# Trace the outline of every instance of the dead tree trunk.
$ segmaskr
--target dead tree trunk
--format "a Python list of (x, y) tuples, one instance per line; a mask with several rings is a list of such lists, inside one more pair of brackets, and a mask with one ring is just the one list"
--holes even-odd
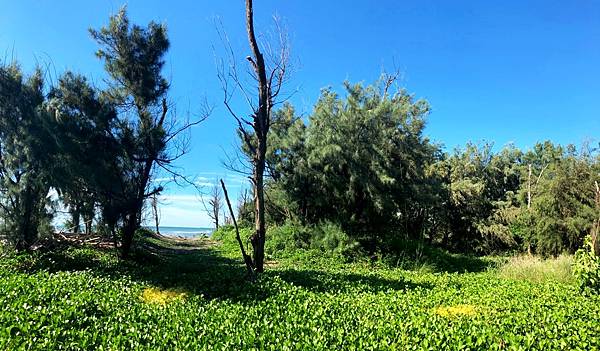
[(204, 207), (208, 215), (212, 219), (215, 229), (219, 229), (220, 223), (220, 218), (222, 206), (222, 196), (219, 184), (218, 185), (218, 178), (212, 186), (209, 199), (207, 204), (203, 200)]
[(239, 245), (242, 256), (247, 269), (248, 274), (251, 279), (255, 278), (254, 277), (254, 268), (252, 258), (248, 256), (244, 248), (239, 232), (239, 230), (235, 216), (229, 199), (226, 187), (222, 179), (220, 181), (224, 194), (226, 202), (230, 212), (231, 217), (233, 221), (236, 232), (236, 239)]
[(256, 145), (254, 152), (254, 172), (253, 176), (254, 190), (255, 214), (255, 232), (251, 240), (253, 247), (253, 252), (255, 268), (258, 273), (263, 272), (265, 236), (266, 232), (264, 208), (264, 178), (267, 138), (270, 121), (270, 115), (272, 104), (270, 88), (266, 72), (264, 57), (260, 50), (254, 33), (253, 12), (253, 4), (252, 0), (246, 0), (246, 24), (249, 43), (253, 54), (253, 59), (249, 58), (258, 79), (258, 105), (254, 114), (253, 127), (255, 133)]
[[(266, 60), (259, 46), (255, 33), (253, 18), (253, 0), (246, 0), (246, 28), (251, 55), (246, 57), (250, 64), (252, 77), (256, 82), (256, 101), (251, 101), (252, 94), (244, 87), (245, 83), (238, 77), (235, 64), (231, 65), (229, 74), (220, 71), (219, 75), (225, 95), (224, 103), (237, 122), (239, 131), (247, 150), (245, 151), (252, 165), (252, 173), (250, 177), (253, 185), (253, 194), (255, 230), (250, 239), (253, 247), (253, 257), (255, 272), (260, 273), (264, 268), (264, 253), (266, 224), (265, 219), (264, 176), (269, 132), (271, 121), (271, 113), (275, 102), (279, 102), (278, 97), (282, 87), (288, 76), (289, 49), (287, 45), (287, 38), (279, 26), (279, 50), (273, 50), (273, 45), (265, 45)], [(234, 112), (229, 103), (232, 93), (228, 88), (227, 80), (234, 79), (236, 87), (243, 91), (244, 95), (252, 110), (251, 118), (240, 117)], [(233, 52), (230, 45), (228, 51)], [(236, 61), (232, 56), (232, 62)]]
[(257, 149), (255, 169), (253, 177), (255, 185), (254, 187), (255, 217), (255, 233), (251, 239), (251, 242), (253, 246), (253, 255), (257, 272), (263, 272), (265, 237), (266, 237), (264, 192), (264, 178), (265, 156), (265, 150), (259, 151), (260, 149), (265, 147), (260, 145), (266, 144), (266, 135), (264, 140), (259, 140), (259, 146)]

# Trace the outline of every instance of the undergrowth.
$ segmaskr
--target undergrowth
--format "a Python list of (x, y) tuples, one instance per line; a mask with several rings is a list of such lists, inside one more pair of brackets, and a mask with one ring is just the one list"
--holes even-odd
[(0, 258), (0, 350), (110, 350), (132, 349), (177, 350), (307, 349), (314, 350), (414, 349), (487, 350), (521, 349), (590, 350), (600, 348), (600, 297), (582, 295), (576, 285), (556, 280), (541, 284), (525, 280), (505, 279), (489, 269), (466, 272), (459, 270), (429, 272), (397, 268), (380, 260), (361, 259), (348, 262), (335, 255), (324, 255), (320, 249), (305, 249), (286, 256), (280, 256), (254, 284), (246, 281), (237, 248), (225, 239), (222, 244), (211, 240), (197, 241), (192, 244), (155, 238), (146, 241), (138, 251), (138, 262), (122, 262), (111, 252), (86, 247), (66, 248), (46, 253), (10, 255)]

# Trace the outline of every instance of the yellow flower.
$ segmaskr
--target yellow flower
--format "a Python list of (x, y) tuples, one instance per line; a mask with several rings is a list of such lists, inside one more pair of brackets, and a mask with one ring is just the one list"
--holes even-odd
[(474, 316), (476, 314), (476, 310), (475, 306), (471, 305), (458, 305), (456, 306), (442, 306), (435, 308), (434, 313), (444, 317), (470, 316)]
[(187, 292), (181, 290), (169, 289), (163, 289), (152, 287), (143, 290), (141, 298), (145, 303), (162, 305), (163, 306), (170, 302), (183, 299), (187, 296)]

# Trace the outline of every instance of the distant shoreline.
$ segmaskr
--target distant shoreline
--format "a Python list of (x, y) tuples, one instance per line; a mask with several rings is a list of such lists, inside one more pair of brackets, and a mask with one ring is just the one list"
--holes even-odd
[[(191, 238), (203, 235), (210, 236), (214, 230), (214, 228), (204, 227), (186, 227), (164, 226), (159, 226), (159, 231), (161, 235), (169, 237), (176, 237)], [(145, 226), (143, 227), (153, 231), (157, 231), (155, 226)]]

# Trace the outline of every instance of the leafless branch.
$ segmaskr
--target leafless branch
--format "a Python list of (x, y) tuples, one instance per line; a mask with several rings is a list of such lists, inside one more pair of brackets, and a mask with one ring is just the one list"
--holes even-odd
[(224, 181), (221, 179), (220, 181), (226, 201), (236, 232), (236, 238), (240, 248), (247, 270), (248, 274), (253, 280), (255, 276), (254, 268), (254, 264), (251, 257), (247, 255), (245, 250), (241, 239), (237, 222), (236, 218), (231, 205), (226, 187)]

